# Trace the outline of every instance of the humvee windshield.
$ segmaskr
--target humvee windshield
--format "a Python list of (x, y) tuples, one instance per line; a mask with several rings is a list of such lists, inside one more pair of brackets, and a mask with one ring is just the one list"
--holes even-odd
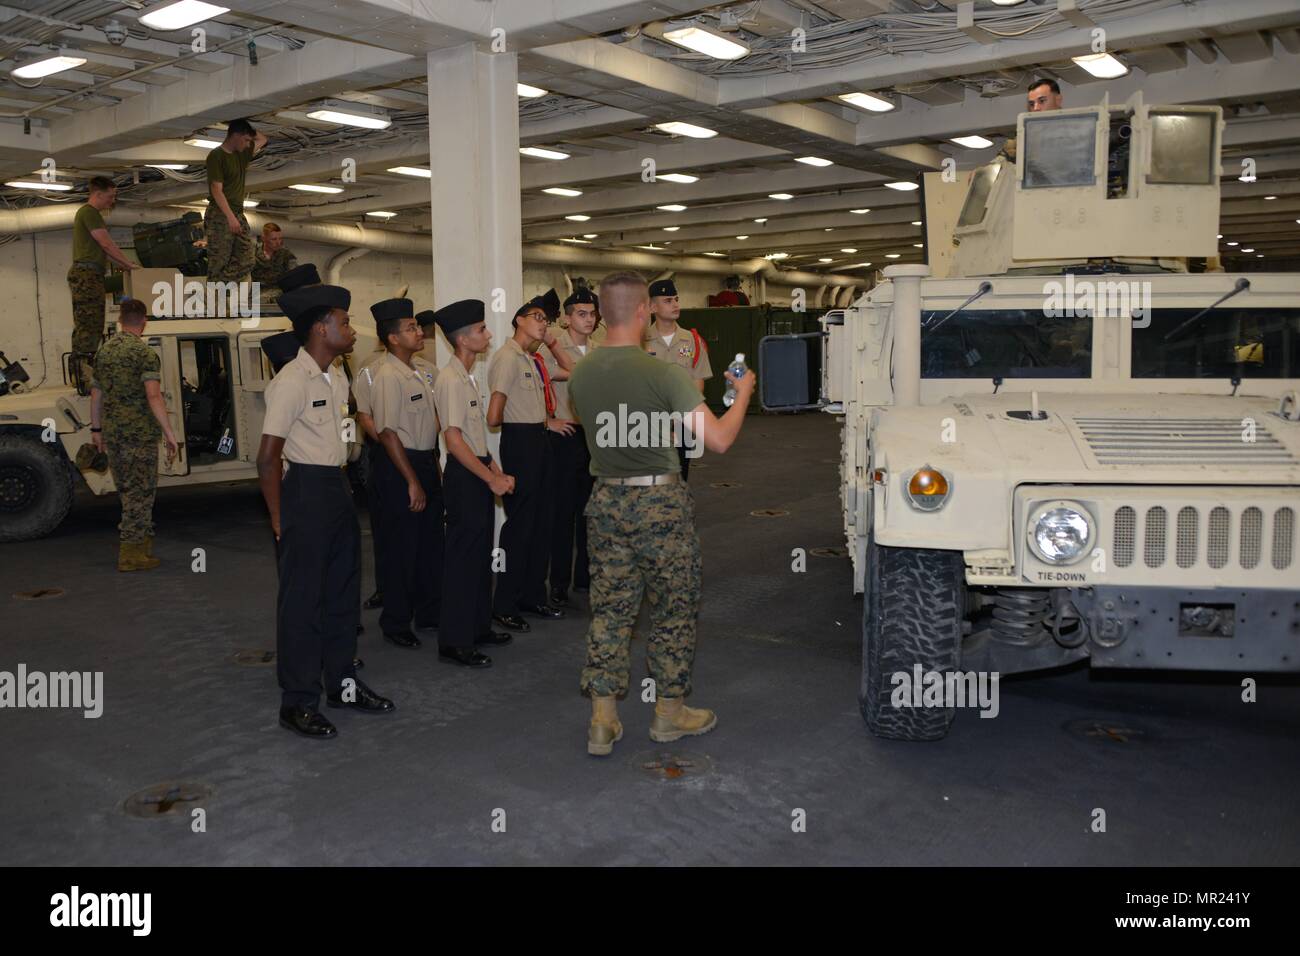
[(1300, 378), (1300, 309), (1236, 309), (1224, 308), (1212, 311), (1168, 342), (1164, 337), (1195, 315), (1200, 309), (1173, 309), (1153, 310), (1151, 325), (1146, 328), (1134, 327), (1132, 335), (1132, 377), (1139, 378)]
[(950, 311), (922, 311), (922, 378), (1091, 378), (1092, 317), (1083, 316), (1048, 317), (1042, 310), (1008, 310), (964, 311), (953, 316), (929, 334), (924, 329), (940, 322)]

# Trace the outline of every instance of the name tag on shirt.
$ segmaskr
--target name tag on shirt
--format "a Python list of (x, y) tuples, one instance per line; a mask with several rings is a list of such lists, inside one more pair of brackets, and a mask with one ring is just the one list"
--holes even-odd
[(326, 406), (328, 403), (328, 399), (323, 399), (319, 400), (312, 401), (312, 406), (313, 408)]
[(423, 393), (418, 393), (411, 396), (409, 400), (413, 402), (421, 400), (425, 397)]
[(474, 400), (469, 403), (470, 408), (471, 407), (476, 407), (477, 405), (477, 400)]

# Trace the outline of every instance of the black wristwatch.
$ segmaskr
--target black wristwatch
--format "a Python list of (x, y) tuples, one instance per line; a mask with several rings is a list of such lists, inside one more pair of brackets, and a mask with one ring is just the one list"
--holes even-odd
[(93, 427), (89, 430), (93, 433), (102, 433), (102, 428)]

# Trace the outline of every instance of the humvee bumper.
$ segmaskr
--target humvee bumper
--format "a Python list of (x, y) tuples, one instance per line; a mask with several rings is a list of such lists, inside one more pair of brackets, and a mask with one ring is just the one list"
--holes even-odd
[(1071, 600), (1088, 625), (1091, 666), (1204, 670), (1280, 672), (1300, 671), (1300, 591), (1287, 589), (1181, 589), (1169, 587), (1098, 586), (1070, 589)]

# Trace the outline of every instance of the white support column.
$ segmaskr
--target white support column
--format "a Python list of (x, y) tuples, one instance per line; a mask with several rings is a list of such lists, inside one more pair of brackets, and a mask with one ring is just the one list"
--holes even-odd
[(921, 360), (921, 280), (929, 275), (929, 266), (921, 265), (892, 265), (884, 270), (884, 277), (893, 281), (893, 373), (894, 403), (898, 406), (914, 406), (920, 404)]

